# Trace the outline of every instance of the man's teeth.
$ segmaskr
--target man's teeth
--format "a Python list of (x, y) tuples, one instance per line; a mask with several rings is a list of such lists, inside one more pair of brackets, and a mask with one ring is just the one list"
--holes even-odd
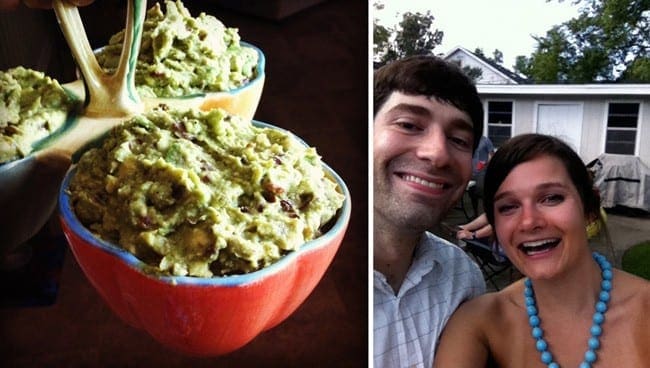
[(415, 176), (409, 175), (405, 175), (403, 178), (404, 180), (413, 182), (422, 185), (435, 189), (441, 189), (443, 188), (443, 184), (439, 184), (427, 181), (421, 178)]

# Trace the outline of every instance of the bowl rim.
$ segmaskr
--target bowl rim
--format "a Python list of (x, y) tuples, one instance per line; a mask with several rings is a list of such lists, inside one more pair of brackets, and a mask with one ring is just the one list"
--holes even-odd
[[(211, 94), (235, 94), (259, 82), (265, 78), (266, 59), (262, 50), (258, 47), (248, 42), (239, 40), (239, 46), (242, 48), (249, 48), (255, 50), (258, 56), (258, 60), (255, 69), (255, 77), (239, 87), (223, 91), (215, 91), (203, 92), (179, 96), (165, 97), (157, 96), (152, 98), (160, 100), (189, 99), (200, 97), (204, 97)], [(107, 46), (103, 46), (93, 50), (95, 55)], [(141, 95), (139, 99), (144, 99)]]
[(22, 157), (4, 162), (0, 162), (0, 175), (5, 175), (4, 170), (11, 170), (14, 166), (19, 165), (24, 161), (30, 161), (27, 159), (34, 159), (37, 154), (50, 147), (50, 144), (58, 139), (62, 135), (72, 129), (78, 122), (80, 115), (78, 108), (83, 104), (83, 100), (63, 84), (60, 84), (63, 89), (70, 99), (72, 100), (75, 107), (68, 112), (62, 125), (47, 135), (31, 143), (32, 150), (26, 155)]
[[(326, 173), (334, 179), (345, 198), (342, 206), (338, 211), (336, 221), (332, 227), (322, 235), (303, 244), (300, 248), (285, 255), (272, 264), (259, 270), (244, 274), (210, 277), (210, 278), (190, 276), (158, 276), (144, 270), (148, 267), (151, 267), (126, 250), (97, 237), (81, 223), (72, 209), (68, 189), (70, 182), (76, 171), (76, 164), (72, 165), (68, 170), (59, 189), (58, 202), (59, 217), (70, 229), (74, 233), (89, 245), (112, 255), (140, 274), (150, 279), (168, 284), (209, 287), (219, 286), (224, 287), (230, 287), (243, 286), (260, 282), (265, 278), (277, 273), (293, 264), (302, 254), (310, 252), (327, 245), (332, 239), (345, 230), (351, 216), (351, 204), (349, 191), (345, 183), (339, 175), (330, 167), (322, 161), (322, 166)], [(253, 125), (281, 130), (291, 134), (304, 144), (304, 141), (292, 133), (282, 128), (263, 122), (253, 120)]]

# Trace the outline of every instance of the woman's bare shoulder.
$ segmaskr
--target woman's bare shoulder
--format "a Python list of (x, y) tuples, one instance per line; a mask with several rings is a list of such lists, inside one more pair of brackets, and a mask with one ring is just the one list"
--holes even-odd
[(505, 318), (514, 310), (522, 307), (523, 299), (523, 280), (518, 280), (500, 291), (487, 293), (463, 303), (455, 313), (460, 315), (463, 319), (476, 321), (479, 325), (498, 323), (498, 320)]
[(616, 292), (617, 289), (621, 290), (619, 295), (624, 303), (629, 305), (643, 308), (647, 311), (650, 310), (650, 281), (624, 271), (619, 270), (615, 270), (614, 279), (614, 285), (613, 292)]

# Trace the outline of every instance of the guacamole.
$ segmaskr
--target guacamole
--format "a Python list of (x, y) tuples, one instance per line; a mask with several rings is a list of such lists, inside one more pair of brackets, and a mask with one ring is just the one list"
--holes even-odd
[(21, 158), (31, 153), (35, 143), (44, 138), (63, 126), (69, 113), (75, 108), (76, 103), (65, 91), (57, 81), (44, 75), (44, 73), (19, 66), (15, 68), (0, 72), (0, 164)]
[(69, 188), (73, 209), (82, 223), (99, 236), (124, 248), (161, 273), (168, 275), (208, 277), (252, 272), (272, 264), (281, 257), (320, 235), (320, 229), (335, 216), (345, 199), (335, 181), (325, 174), (320, 158), (315, 149), (304, 145), (292, 134), (276, 129), (258, 127), (220, 109), (203, 112), (195, 110), (173, 111), (162, 106), (132, 119), (113, 129), (100, 147), (87, 151), (80, 160)]
[[(233, 90), (244, 85), (255, 77), (255, 70), (258, 60), (258, 55), (255, 49), (240, 45), (240, 37), (236, 28), (229, 28), (213, 16), (202, 13), (194, 19), (180, 1), (167, 1), (165, 14), (158, 2), (147, 11), (136, 69), (135, 82), (138, 93), (144, 97), (174, 97)], [(108, 45), (97, 54), (98, 61), (102, 67), (110, 71), (117, 69), (124, 36), (124, 29), (110, 38)]]

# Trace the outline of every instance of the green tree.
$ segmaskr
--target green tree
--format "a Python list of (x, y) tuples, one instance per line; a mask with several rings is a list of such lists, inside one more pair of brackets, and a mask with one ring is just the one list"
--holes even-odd
[[(428, 11), (424, 14), (417, 12), (407, 12), (402, 15), (402, 20), (394, 27), (387, 27), (380, 24), (376, 17), (373, 21), (373, 42), (374, 60), (382, 65), (387, 63), (407, 56), (423, 54), (432, 54), (435, 47), (441, 43), (443, 35), (442, 31), (433, 28), (434, 16)], [(376, 2), (372, 5), (378, 10), (383, 9), (383, 4)]]
[(572, 2), (580, 7), (580, 12), (577, 17), (554, 27), (543, 37), (534, 37), (537, 43), (536, 49), (530, 57), (517, 56), (515, 68), (518, 72), (538, 82), (568, 82), (585, 83), (597, 81), (650, 82), (650, 0), (577, 0)]
[(515, 64), (515, 70), (537, 82), (543, 83), (564, 82), (568, 80), (569, 60), (573, 59), (571, 44), (568, 42), (560, 28), (556, 26), (547, 32), (546, 37), (533, 37), (537, 43), (537, 47), (531, 57), (517, 56)]
[[(391, 33), (391, 29), (379, 24), (379, 20), (375, 17), (373, 20), (373, 51), (374, 55), (384, 52), (388, 47)], [(384, 7), (384, 5), (378, 2), (372, 3), (376, 11), (381, 11)]]
[(495, 49), (493, 52), (492, 57), (486, 56), (482, 48), (477, 47), (474, 51), (473, 53), (480, 56), (485, 58), (497, 64), (503, 65), (503, 54), (501, 50)]

